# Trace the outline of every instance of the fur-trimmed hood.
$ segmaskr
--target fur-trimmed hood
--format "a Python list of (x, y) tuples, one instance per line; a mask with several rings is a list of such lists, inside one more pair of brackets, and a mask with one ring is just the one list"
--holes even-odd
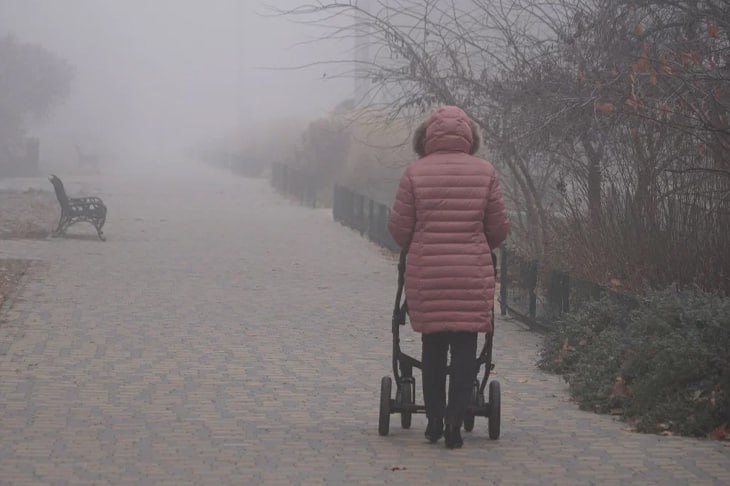
[(464, 152), (473, 155), (479, 150), (481, 140), (478, 127), (463, 110), (455, 106), (443, 106), (432, 113), (430, 117), (416, 129), (413, 139), (413, 148), (420, 158), (435, 152)]

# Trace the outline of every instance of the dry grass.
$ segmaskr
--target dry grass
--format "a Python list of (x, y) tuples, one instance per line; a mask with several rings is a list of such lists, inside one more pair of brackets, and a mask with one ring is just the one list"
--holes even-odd
[(49, 192), (30, 189), (25, 191), (0, 191), (0, 239), (43, 239), (49, 236), (59, 215), (60, 209), (54, 195)]

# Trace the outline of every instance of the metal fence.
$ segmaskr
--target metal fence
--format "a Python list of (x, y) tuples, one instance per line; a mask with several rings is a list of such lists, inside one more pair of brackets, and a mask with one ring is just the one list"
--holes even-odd
[(273, 163), (271, 183), (273, 188), (279, 192), (292, 197), (300, 203), (313, 208), (317, 206), (317, 195), (319, 187), (319, 183), (318, 179), (314, 174), (302, 169), (278, 163)]
[(621, 293), (600, 284), (580, 278), (563, 271), (552, 268), (544, 262), (524, 258), (512, 252), (507, 248), (501, 248), (500, 253), (500, 264), (502, 276), (500, 280), (500, 302), (502, 315), (509, 315), (538, 330), (548, 330), (560, 316), (577, 308), (583, 303), (606, 296), (625, 307), (632, 308), (637, 305), (637, 298), (630, 294)]
[(390, 234), (388, 227), (388, 222), (390, 214), (390, 208), (361, 194), (352, 191), (342, 186), (336, 185), (334, 189), (333, 206), (333, 214), (334, 220), (361, 233), (377, 244), (395, 252), (399, 251), (399, 247)]
[[(606, 294), (630, 304), (633, 299), (629, 296), (621, 295), (595, 283), (571, 275), (563, 271), (553, 269), (544, 263), (524, 258), (509, 250), (509, 246), (498, 249), (499, 257), (498, 271), (500, 312), (525, 323), (535, 330), (542, 331), (549, 329), (556, 318), (587, 301), (597, 299)], [(396, 252), (401, 250), (392, 238), (387, 227), (390, 213), (389, 207), (342, 186), (334, 186), (333, 213), (335, 221), (355, 230), (381, 246)]]

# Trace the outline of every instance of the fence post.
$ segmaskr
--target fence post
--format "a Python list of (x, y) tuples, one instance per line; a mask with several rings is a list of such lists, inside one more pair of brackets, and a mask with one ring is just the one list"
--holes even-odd
[(317, 201), (316, 178), (314, 173), (310, 173), (308, 178), (309, 182), (310, 201), (310, 205), (313, 209), (317, 207)]
[(312, 200), (312, 183), (311, 178), (309, 173), (303, 170), (300, 174), (302, 184), (303, 204), (310, 207), (313, 207)]
[(368, 199), (368, 217), (367, 219), (368, 223), (367, 228), (368, 238), (372, 241), (377, 243), (379, 238), (377, 232), (378, 229), (376, 225), (375, 210), (375, 203), (372, 199)]
[(287, 165), (282, 165), (282, 191), (287, 194), (291, 192), (290, 186), (289, 173), (289, 169)]
[(358, 194), (353, 192), (353, 213), (352, 228), (361, 233), (361, 198)]
[(365, 234), (365, 197), (361, 194), (356, 194), (355, 198), (357, 209), (357, 229), (360, 233), (360, 237)]
[(354, 216), (355, 218), (354, 209), (354, 195), (351, 190), (347, 189), (346, 188), (345, 192), (347, 204), (346, 207), (347, 210), (346, 215), (346, 226), (351, 227), (349, 228), (355, 229), (354, 222)]
[(367, 235), (368, 239), (381, 246), (395, 252), (399, 252), (399, 247), (390, 234), (388, 227), (390, 212), (389, 207), (363, 195), (352, 191), (347, 187), (335, 184), (333, 188), (333, 205), (332, 209), (333, 217), (336, 221), (358, 232), (363, 236)]
[(298, 169), (292, 167), (288, 169), (289, 175), (290, 186), (291, 188), (290, 193), (298, 203), (303, 203), (303, 198), (301, 192), (301, 180), (300, 173)]
[(333, 188), (333, 197), (332, 212), (334, 221), (339, 222), (340, 222), (338, 215), (339, 205), (339, 187), (336, 183)]
[(387, 248), (389, 246), (386, 238), (387, 232), (387, 222), (384, 222), (384, 214), (383, 205), (379, 203), (376, 204), (375, 224), (378, 241), (379, 244)]
[(566, 313), (570, 311), (570, 276), (567, 272), (563, 274), (561, 294), (562, 298), (562, 312), (566, 312)]

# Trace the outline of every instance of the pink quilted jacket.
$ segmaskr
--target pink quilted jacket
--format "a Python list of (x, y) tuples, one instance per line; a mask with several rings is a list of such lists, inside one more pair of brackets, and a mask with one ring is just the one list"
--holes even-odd
[(473, 156), (479, 145), (478, 131), (465, 112), (455, 106), (446, 106), (435, 111), (414, 135), (414, 148), (422, 158), (412, 163), (402, 176), (389, 222), (389, 229), (398, 245), (409, 248), (406, 271), (406, 294), (410, 320), (415, 331), (425, 333), (450, 331), (491, 332), (491, 316), (495, 287), (495, 275), (490, 252), (500, 245), (508, 234), (510, 225), (506, 212), (496, 171), (490, 163)]

